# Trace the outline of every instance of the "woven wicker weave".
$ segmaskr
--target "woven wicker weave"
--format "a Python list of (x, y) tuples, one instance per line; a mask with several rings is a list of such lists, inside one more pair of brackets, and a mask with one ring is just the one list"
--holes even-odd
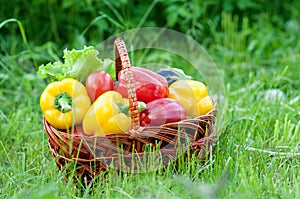
[(216, 113), (216, 103), (212, 111), (204, 115), (192, 119), (188, 119), (173, 123), (168, 123), (160, 126), (140, 127), (134, 81), (130, 62), (125, 44), (122, 39), (115, 39), (115, 62), (116, 72), (123, 70), (126, 78), (130, 105), (130, 111), (132, 126), (131, 130), (125, 133), (112, 134), (105, 136), (88, 136), (69, 133), (57, 130), (48, 123), (44, 118), (43, 122), (45, 131), (48, 136), (48, 141), (51, 152), (59, 168), (63, 168), (70, 163), (76, 163), (76, 168), (74, 182), (85, 179), (88, 182), (105, 170), (112, 167), (124, 171), (134, 171), (138, 169), (140, 163), (146, 158), (145, 154), (152, 154), (147, 152), (149, 146), (157, 149), (161, 163), (164, 166), (176, 160), (178, 153), (178, 148), (182, 147), (192, 152), (188, 154), (195, 154), (201, 159), (209, 155), (214, 139), (214, 124)]

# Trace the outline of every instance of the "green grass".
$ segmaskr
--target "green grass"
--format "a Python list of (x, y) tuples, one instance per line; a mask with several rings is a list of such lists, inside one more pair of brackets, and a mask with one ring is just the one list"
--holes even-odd
[[(240, 18), (224, 12), (220, 17), (220, 23), (207, 22), (211, 35), (207, 39), (204, 46), (222, 73), (226, 90), (227, 107), (222, 129), (213, 149), (212, 155), (203, 167), (197, 159), (192, 159), (189, 164), (181, 163), (177, 172), (171, 167), (162, 172), (154, 172), (120, 175), (114, 171), (109, 172), (106, 181), (99, 177), (95, 188), (76, 189), (73, 184), (64, 182), (64, 173), (58, 169), (50, 153), (42, 123), (42, 115), (39, 105), (39, 96), (47, 83), (36, 75), (36, 66), (43, 62), (59, 59), (63, 48), (57, 34), (59, 22), (52, 18), (51, 25), (55, 42), (47, 41), (40, 45), (41, 37), (28, 39), (25, 34), (26, 29), (19, 20), (12, 19), (0, 22), (0, 32), (8, 30), (3, 28), (14, 26), (13, 31), (1, 37), (0, 72), (0, 160), (0, 198), (300, 198), (300, 82), (299, 78), (300, 64), (300, 54), (299, 29), (285, 29), (263, 20), (258, 20), (254, 23), (247, 18)], [(266, 91), (270, 89), (278, 89), (285, 94), (284, 100), (275, 100), (265, 99)], [(121, 11), (114, 10), (112, 20), (126, 22), (129, 26), (125, 28), (133, 27), (133, 22), (123, 16)], [(190, 31), (196, 36), (201, 33), (196, 24)], [(81, 24), (81, 31), (85, 34), (90, 24)], [(78, 45), (70, 37), (67, 45)], [(172, 63), (186, 63), (177, 57)], [(95, 24), (103, 19), (93, 16)], [(93, 30), (87, 38), (91, 39), (97, 30)], [(150, 23), (144, 16), (140, 22)], [(260, 14), (261, 19), (268, 18), (268, 15)], [(52, 3), (49, 9), (57, 8)], [(75, 35), (80, 36), (80, 31)]]

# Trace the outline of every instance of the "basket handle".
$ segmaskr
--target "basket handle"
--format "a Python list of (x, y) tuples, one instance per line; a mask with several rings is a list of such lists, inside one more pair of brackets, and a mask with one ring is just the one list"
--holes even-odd
[(127, 86), (129, 103), (131, 122), (131, 128), (135, 130), (139, 129), (140, 128), (140, 124), (137, 99), (136, 94), (135, 82), (131, 68), (131, 65), (126, 46), (124, 42), (121, 38), (117, 38), (114, 43), (114, 54), (115, 62), (116, 78), (118, 81), (118, 73), (122, 70), (124, 71), (124, 75)]

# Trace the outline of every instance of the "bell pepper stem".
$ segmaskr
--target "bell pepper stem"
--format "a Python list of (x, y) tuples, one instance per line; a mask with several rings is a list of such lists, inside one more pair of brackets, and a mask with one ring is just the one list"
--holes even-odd
[(66, 112), (70, 111), (72, 108), (72, 106), (70, 106), (65, 98), (62, 98), (58, 100), (58, 104), (59, 103), (61, 107), (61, 111), (65, 113)]
[[(121, 112), (127, 115), (128, 116), (130, 115), (129, 110), (129, 108), (130, 110), (129, 105), (125, 105), (121, 103), (116, 104), (118, 105), (120, 112)], [(139, 100), (138, 105), (138, 111), (140, 112), (146, 109), (146, 104), (144, 102), (140, 102)]]
[(142, 102), (139, 101), (138, 104), (138, 111), (140, 112), (146, 109), (147, 107), (146, 103)]
[(56, 96), (55, 97), (55, 108), (59, 110), (64, 113), (68, 112), (72, 110), (72, 97), (68, 94), (65, 92), (64, 92)]

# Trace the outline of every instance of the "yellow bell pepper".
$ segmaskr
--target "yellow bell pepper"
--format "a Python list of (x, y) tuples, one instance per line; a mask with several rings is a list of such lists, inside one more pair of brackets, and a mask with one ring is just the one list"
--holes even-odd
[(213, 103), (212, 98), (208, 95), (208, 91), (206, 86), (201, 82), (193, 80), (178, 80), (170, 85), (169, 88), (169, 95), (168, 97), (176, 100), (180, 102), (186, 110), (186, 114), (191, 117), (195, 117), (206, 114), (207, 113), (211, 110), (213, 109)]
[(70, 78), (66, 78), (61, 81), (52, 82), (46, 87), (40, 97), (40, 106), (44, 114), (45, 119), (55, 128), (64, 130), (70, 128), (74, 121), (74, 125), (81, 124), (85, 114), (90, 106), (91, 102), (87, 94), (85, 86), (80, 82), (74, 79)]
[[(102, 136), (115, 133), (121, 133), (130, 130), (131, 126), (131, 121), (130, 116), (128, 112), (128, 99), (122, 98), (121, 94), (115, 91), (107, 91), (98, 97), (91, 107), (90, 107), (85, 116), (83, 120), (83, 126), (84, 132), (88, 135)], [(125, 110), (121, 110), (126, 106)]]

